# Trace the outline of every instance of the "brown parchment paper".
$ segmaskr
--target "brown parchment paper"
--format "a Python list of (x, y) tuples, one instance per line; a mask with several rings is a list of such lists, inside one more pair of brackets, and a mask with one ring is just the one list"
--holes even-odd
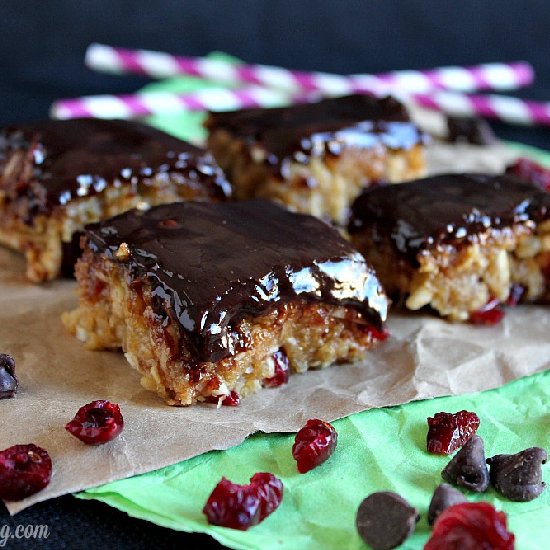
[[(362, 364), (336, 366), (329, 369), (292, 376), (288, 386), (264, 390), (243, 400), (238, 408), (216, 408), (210, 404), (178, 409), (166, 406), (156, 395), (141, 388), (138, 374), (130, 368), (121, 353), (85, 351), (79, 343), (65, 332), (60, 321), (60, 313), (75, 306), (74, 282), (66, 281), (40, 286), (30, 285), (23, 279), (23, 261), (15, 254), (0, 249), (0, 351), (11, 354), (16, 360), (21, 389), (14, 399), (0, 400), (0, 449), (16, 444), (32, 442), (49, 450), (54, 466), (52, 481), (46, 489), (24, 501), (7, 503), (9, 511), (13, 514), (36, 502), (166, 466), (210, 450), (227, 448), (237, 444), (254, 432), (284, 432), (298, 430), (308, 418), (319, 417), (329, 421), (370, 408), (405, 403), (413, 400), (494, 388), (514, 379), (550, 368), (550, 316), (544, 307), (520, 307), (509, 312), (501, 325), (494, 327), (453, 325), (435, 318), (411, 314), (391, 314), (389, 322), (392, 337), (370, 354)], [(65, 431), (64, 427), (80, 406), (95, 399), (109, 399), (120, 404), (125, 420), (125, 429), (117, 440), (99, 447), (86, 446)], [(489, 149), (436, 145), (429, 148), (431, 170), (499, 170), (512, 154), (500, 146)]]

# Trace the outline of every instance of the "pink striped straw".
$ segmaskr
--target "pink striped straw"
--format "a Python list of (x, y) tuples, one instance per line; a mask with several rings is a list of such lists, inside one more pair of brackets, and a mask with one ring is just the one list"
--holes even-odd
[[(193, 111), (212, 110), (217, 111), (253, 107), (272, 107), (314, 99), (311, 95), (292, 96), (280, 91), (256, 87), (235, 90), (213, 88), (187, 94), (161, 93), (116, 96), (112, 95), (92, 96), (80, 98), (60, 100), (52, 105), (51, 114), (53, 118), (95, 117), (100, 118), (126, 118), (141, 117), (153, 114), (172, 114), (185, 109)], [(396, 94), (400, 99), (427, 108), (454, 115), (473, 116), (480, 116), (515, 124), (534, 125), (550, 125), (550, 104), (496, 95), (470, 95), (441, 91), (437, 91), (430, 94)]]
[(194, 111), (213, 110), (229, 110), (253, 107), (273, 107), (285, 105), (291, 102), (307, 99), (296, 96), (292, 97), (283, 92), (259, 87), (250, 87), (234, 90), (223, 88), (209, 88), (195, 92), (185, 94), (163, 93), (146, 93), (131, 95), (105, 95), (87, 96), (79, 98), (58, 100), (51, 107), (50, 112), (51, 118), (64, 119), (83, 117), (106, 118), (135, 118), (148, 116), (154, 114), (172, 114), (184, 110)]
[(349, 93), (371, 92), (377, 94), (391, 93), (397, 90), (409, 93), (422, 93), (444, 89), (468, 92), (485, 89), (502, 90), (519, 88), (533, 83), (533, 67), (525, 62), (483, 64), (469, 67), (452, 66), (428, 70), (416, 70), (398, 71), (377, 75), (356, 75), (344, 76), (318, 72), (300, 72), (271, 66), (236, 64), (218, 60), (177, 56), (161, 52), (115, 48), (100, 44), (91, 44), (86, 51), (85, 61), (88, 67), (96, 70), (121, 74), (134, 73), (157, 78), (163, 78), (180, 75), (195, 76), (226, 84), (254, 85), (283, 90), (289, 93), (320, 93), (326, 95), (343, 95)]
[(429, 94), (418, 94), (412, 96), (413, 102), (420, 106), (458, 116), (478, 116), (514, 124), (527, 125), (539, 125), (550, 126), (550, 103), (539, 102), (498, 95), (468, 95), (442, 91)]

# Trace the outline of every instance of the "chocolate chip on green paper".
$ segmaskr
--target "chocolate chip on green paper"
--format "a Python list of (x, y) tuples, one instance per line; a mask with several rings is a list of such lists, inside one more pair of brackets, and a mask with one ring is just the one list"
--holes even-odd
[(467, 500), (461, 492), (445, 483), (441, 483), (434, 491), (428, 510), (428, 521), (429, 525), (433, 525), (441, 512), (450, 506), (463, 502)]
[(15, 374), (15, 362), (13, 358), (6, 354), (0, 353), (0, 399), (11, 398), (16, 394), (18, 386), (18, 380)]
[(399, 495), (392, 492), (374, 492), (362, 501), (358, 509), (356, 519), (356, 525), (360, 538), (374, 550), (390, 550), (399, 546), (412, 534), (419, 517), (417, 510)]
[(489, 474), (486, 463), (483, 439), (476, 435), (465, 444), (460, 451), (456, 454), (442, 471), (442, 478), (449, 483), (477, 492), (484, 492), (489, 485)]
[(500, 454), (486, 460), (490, 467), (490, 481), (497, 491), (510, 500), (523, 502), (535, 499), (544, 491), (546, 485), (542, 480), (542, 466), (547, 460), (547, 453), (544, 449), (537, 447), (531, 447), (515, 454)]

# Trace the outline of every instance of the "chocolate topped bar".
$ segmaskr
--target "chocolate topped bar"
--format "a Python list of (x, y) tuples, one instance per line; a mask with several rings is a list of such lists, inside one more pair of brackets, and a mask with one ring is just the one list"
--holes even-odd
[(79, 233), (86, 224), (119, 214), (130, 209), (186, 200), (215, 201), (223, 200), (231, 195), (231, 186), (210, 153), (144, 124), (132, 121), (84, 119), (46, 121), (13, 126), (0, 130), (0, 243), (25, 253), (27, 261), (27, 278), (36, 282), (54, 279), (61, 274), (72, 276), (76, 259), (80, 253)]
[[(132, 121), (83, 118), (68, 120), (51, 120), (8, 127), (0, 131), (0, 172), (5, 172), (1, 187), (8, 199), (26, 203), (28, 221), (33, 215), (51, 212), (56, 206), (68, 204), (72, 200), (85, 198), (100, 193), (110, 186), (131, 185), (135, 187), (141, 182), (164, 173), (180, 173), (188, 182), (193, 179), (210, 188), (210, 192), (222, 197), (229, 193), (229, 188), (220, 171), (213, 167), (211, 158), (206, 152), (150, 126)], [(25, 151), (25, 163), (19, 166), (19, 170), (6, 169), (11, 157), (17, 151)]]
[(384, 186), (364, 192), (354, 203), (349, 228), (351, 241), (374, 267), (387, 293), (413, 311), (426, 307), (453, 321), (493, 324), (502, 319), (505, 307), (516, 305), (519, 300), (526, 302), (550, 300), (550, 194), (512, 175), (473, 174), (442, 174), (397, 186)]
[(378, 98), (366, 95), (352, 95), (343, 97), (326, 99), (313, 103), (306, 103), (289, 107), (262, 109), (258, 108), (229, 112), (210, 113), (206, 126), (210, 132), (220, 129), (228, 130), (234, 137), (241, 138), (260, 146), (267, 152), (267, 160), (274, 170), (280, 170), (285, 158), (291, 157), (300, 162), (305, 162), (307, 158), (314, 155), (319, 156), (319, 147), (324, 152), (335, 156), (339, 155), (343, 143), (360, 148), (369, 148), (379, 144), (394, 149), (409, 149), (423, 140), (422, 134), (412, 123), (404, 106), (392, 97)]
[(351, 203), (364, 188), (383, 182), (399, 183), (424, 175), (424, 147), (425, 137), (409, 118), (404, 106), (391, 97), (381, 99), (365, 95), (354, 95), (273, 109), (248, 109), (234, 112), (210, 113), (205, 125), (208, 130), (208, 146), (233, 186), (234, 196), (241, 200), (260, 198), (276, 201), (293, 211), (313, 215), (342, 226), (346, 224)]
[(86, 227), (87, 247), (92, 251), (125, 263), (133, 278), (149, 284), (156, 299), (156, 306), (175, 319), (188, 335), (201, 361), (217, 361), (234, 353), (238, 336), (230, 331), (245, 314), (256, 315), (296, 298), (351, 307), (370, 324), (380, 329), (386, 315), (387, 301), (374, 273), (360, 254), (327, 225), (311, 216), (293, 214), (270, 202), (255, 200), (235, 203), (182, 203), (158, 206), (144, 212), (133, 210), (111, 219)]
[(511, 175), (465, 174), (443, 174), (414, 181), (401, 186), (384, 186), (365, 191), (353, 204), (349, 228), (351, 234), (360, 233), (367, 225), (373, 232), (389, 236), (398, 251), (414, 259), (420, 250), (443, 244), (454, 245), (478, 240), (480, 234), (490, 229), (504, 229), (519, 223), (535, 225), (550, 216), (550, 195), (536, 187)]

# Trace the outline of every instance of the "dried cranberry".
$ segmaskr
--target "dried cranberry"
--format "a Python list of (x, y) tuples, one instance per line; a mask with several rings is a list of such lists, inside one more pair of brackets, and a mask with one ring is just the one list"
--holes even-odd
[(506, 168), (506, 173), (514, 175), (533, 184), (541, 187), (546, 190), (550, 190), (550, 169), (543, 166), (534, 161), (527, 158), (520, 158)]
[(499, 323), (503, 318), (505, 314), (501, 307), (500, 301), (492, 297), (483, 307), (478, 310), (471, 313), (469, 319), (471, 323), (481, 325), (494, 325)]
[(98, 445), (103, 444), (114, 439), (122, 432), (124, 424), (123, 418), (118, 405), (104, 400), (96, 400), (80, 408), (76, 414), (73, 420), (66, 424), (65, 429), (74, 436), (89, 445)]
[(50, 481), (52, 470), (52, 462), (46, 450), (33, 444), (12, 446), (0, 452), (0, 499), (14, 501), (21, 500), (36, 493), (46, 487)]
[(274, 377), (263, 379), (263, 385), (267, 387), (276, 387), (288, 383), (289, 377), (289, 363), (287, 355), (283, 349), (280, 349), (273, 354), (274, 368)]
[(328, 459), (334, 451), (337, 443), (337, 432), (331, 424), (317, 419), (310, 419), (302, 429), (296, 435), (295, 442), (292, 448), (292, 454), (297, 463), (297, 468), (300, 473), (305, 473), (316, 467)]
[(380, 341), (384, 341), (390, 336), (390, 332), (386, 329), (383, 329), (379, 330), (374, 327), (370, 325), (369, 325), (367, 329), (367, 332), (371, 335), (373, 339)]
[(451, 454), (456, 450), (464, 445), (468, 440), (472, 438), (479, 426), (479, 418), (475, 413), (464, 410), (454, 414), (443, 412), (436, 413), (433, 418), (428, 418), (427, 450), (432, 453), (443, 454)]
[(355, 325), (355, 328), (369, 335), (372, 341), (384, 341), (390, 336), (390, 332), (383, 326), (378, 327), (371, 324), (363, 315), (356, 311), (349, 310), (346, 315), (346, 319)]
[(250, 480), (249, 485), (241, 485), (235, 484), (225, 478), (221, 480), (211, 493), (203, 509), (203, 513), (207, 516), (208, 523), (240, 530), (245, 530), (261, 522), (279, 506), (282, 500), (283, 492), (283, 483), (271, 473), (256, 473)]
[(250, 480), (250, 485), (255, 487), (260, 501), (260, 522), (277, 509), (282, 500), (283, 494), (283, 485), (281, 481), (271, 473), (256, 473)]
[(202, 511), (207, 517), (209, 524), (222, 526), (240, 530), (246, 530), (250, 527), (260, 522), (260, 501), (258, 493), (248, 485), (241, 485), (235, 484), (223, 477), (210, 495)]
[(210, 403), (219, 404), (221, 398), (221, 405), (224, 406), (237, 407), (240, 403), (240, 395), (236, 391), (232, 390), (230, 393), (224, 396), (222, 395), (216, 396), (212, 395), (207, 397), (206, 401)]
[(165, 219), (158, 222), (157, 226), (162, 229), (177, 229), (181, 227), (179, 222), (177, 220), (173, 219)]
[(224, 406), (237, 407), (240, 403), (240, 396), (236, 391), (232, 390), (229, 395), (225, 396), (221, 403), (223, 407)]
[(514, 550), (514, 535), (507, 530), (507, 523), (506, 516), (503, 512), (499, 512), (490, 504), (486, 502), (466, 502), (453, 505), (444, 510), (437, 518), (432, 535), (423, 550)]

